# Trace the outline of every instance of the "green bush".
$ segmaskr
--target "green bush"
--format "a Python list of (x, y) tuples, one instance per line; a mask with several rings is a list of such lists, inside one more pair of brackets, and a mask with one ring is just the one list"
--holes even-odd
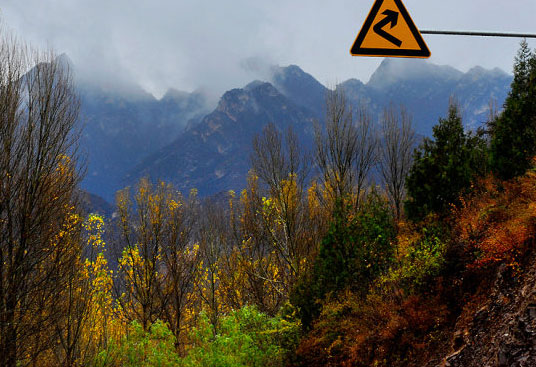
[(175, 349), (175, 338), (166, 325), (160, 321), (155, 322), (148, 331), (144, 331), (140, 324), (135, 321), (130, 325), (128, 335), (121, 340), (110, 342), (107, 348), (99, 353), (92, 364), (95, 367), (236, 367), (271, 367), (284, 366), (287, 358), (298, 344), (300, 324), (283, 317), (270, 317), (258, 311), (255, 307), (246, 306), (221, 318), (217, 334), (205, 312), (200, 315), (198, 326), (192, 331), (191, 335), (193, 346), (188, 352), (186, 357), (180, 358)]
[(126, 337), (119, 341), (111, 341), (106, 349), (98, 354), (93, 365), (96, 367), (113, 367), (117, 366), (128, 367), (169, 367), (180, 366), (180, 360), (175, 348), (175, 338), (164, 322), (157, 320), (148, 331), (144, 331), (141, 325), (135, 321), (131, 323)]
[(239, 367), (284, 366), (287, 355), (298, 344), (299, 323), (290, 321), (277, 317), (270, 317), (258, 311), (255, 307), (247, 306), (232, 312), (227, 316), (223, 317), (216, 334), (206, 314), (201, 314), (199, 325), (192, 333), (192, 337), (195, 346), (189, 351), (187, 356), (181, 362), (181, 366), (190, 367)]
[(422, 234), (421, 238), (404, 249), (398, 264), (382, 278), (380, 282), (386, 284), (393, 284), (403, 289), (408, 293), (420, 293), (430, 289), (430, 284), (441, 272), (445, 263), (445, 256), (446, 246), (437, 228), (425, 228), (422, 229)]

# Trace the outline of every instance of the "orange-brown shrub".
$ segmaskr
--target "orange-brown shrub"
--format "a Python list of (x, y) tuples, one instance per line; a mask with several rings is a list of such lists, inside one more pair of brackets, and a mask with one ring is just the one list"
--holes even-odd
[(417, 362), (427, 360), (434, 341), (434, 332), (447, 316), (446, 308), (435, 297), (411, 296), (404, 300), (388, 299), (373, 293), (364, 301), (358, 299), (354, 294), (348, 292), (337, 299), (329, 301), (324, 305), (322, 314), (315, 324), (312, 331), (302, 339), (297, 351), (298, 359), (301, 366), (407, 366), (408, 361)]
[(478, 185), (470, 196), (462, 199), (460, 207), (453, 211), (454, 226), (458, 241), (462, 243), (466, 253), (470, 254), (472, 258), (468, 265), (468, 269), (481, 269), (502, 263), (515, 267), (534, 238), (536, 219), (536, 170), (530, 170), (523, 176), (507, 182), (499, 182), (490, 177), (483, 179)]

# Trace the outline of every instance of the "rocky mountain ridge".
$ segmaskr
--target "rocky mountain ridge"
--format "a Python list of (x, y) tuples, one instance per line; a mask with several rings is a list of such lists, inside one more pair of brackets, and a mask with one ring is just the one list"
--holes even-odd
[[(81, 85), (82, 116), (86, 125), (81, 145), (88, 154), (88, 169), (82, 188), (113, 202), (115, 191), (134, 183), (142, 176), (170, 181), (184, 192), (196, 187), (203, 196), (231, 189), (239, 190), (244, 186), (249, 164), (251, 140), (268, 123), (273, 122), (280, 130), (291, 126), (307, 147), (311, 147), (314, 120), (322, 122), (324, 114), (324, 98), (327, 88), (295, 64), (285, 67), (273, 66), (268, 80), (254, 81), (244, 87), (231, 90), (224, 94), (215, 108), (209, 106), (203, 94), (199, 92), (189, 93), (171, 90), (158, 100), (138, 87), (132, 86), (129, 93), (120, 93), (93, 86)], [(475, 128), (487, 120), (489, 101), (495, 101), (498, 106), (502, 105), (512, 77), (499, 70), (487, 70), (477, 67), (464, 73), (448, 66), (440, 66), (421, 60), (397, 60), (385, 59), (366, 84), (356, 79), (350, 79), (336, 86), (344, 91), (353, 105), (365, 105), (377, 120), (386, 104), (404, 105), (413, 116), (416, 130), (420, 135), (430, 135), (432, 127), (445, 112), (451, 96), (456, 96), (461, 105), (466, 126)]]
[[(223, 95), (217, 108), (198, 122), (196, 126), (182, 132), (173, 143), (147, 158), (127, 175), (126, 180), (130, 185), (143, 176), (171, 182), (184, 192), (196, 187), (201, 195), (210, 195), (231, 189), (238, 190), (244, 187), (249, 165), (252, 138), (268, 123), (272, 122), (282, 131), (291, 126), (300, 137), (305, 147), (312, 149), (314, 120), (322, 123), (324, 112), (324, 98), (327, 88), (297, 66), (293, 65), (286, 67), (274, 68), (271, 82), (254, 81), (242, 89), (234, 89)], [(366, 85), (354, 78), (336, 86), (344, 91), (354, 106), (366, 105), (376, 120), (380, 117), (383, 108), (391, 103), (396, 106), (403, 105), (413, 114), (416, 131), (422, 135), (430, 135), (432, 127), (447, 109), (450, 97), (457, 96), (461, 105), (466, 124), (470, 128), (481, 126), (487, 119), (489, 102), (494, 99), (500, 105), (506, 96), (511, 79), (507, 74), (499, 71), (476, 68), (464, 73), (447, 66), (437, 66), (423, 61), (415, 64), (406, 61), (385, 60)], [(409, 77), (403, 70), (408, 70)]]

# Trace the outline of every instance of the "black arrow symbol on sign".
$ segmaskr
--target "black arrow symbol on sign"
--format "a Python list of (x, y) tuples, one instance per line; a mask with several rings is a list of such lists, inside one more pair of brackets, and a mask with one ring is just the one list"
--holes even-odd
[(383, 38), (399, 47), (402, 45), (402, 41), (390, 34), (386, 32), (383, 28), (390, 23), (391, 24), (390, 29), (396, 26), (398, 18), (398, 12), (390, 10), (387, 10), (382, 13), (386, 17), (373, 26), (373, 31)]

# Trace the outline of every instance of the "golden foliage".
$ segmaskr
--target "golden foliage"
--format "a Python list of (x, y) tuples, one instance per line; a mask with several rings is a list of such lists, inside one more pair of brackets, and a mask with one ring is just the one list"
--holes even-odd
[(460, 241), (466, 246), (466, 251), (475, 258), (468, 266), (478, 268), (505, 262), (508, 266), (516, 266), (520, 257), (534, 238), (536, 219), (536, 171), (530, 170), (523, 176), (507, 182), (498, 182), (490, 177), (483, 179), (474, 189), (473, 194), (466, 198), (461, 198), (461, 206), (453, 211), (456, 232)]

